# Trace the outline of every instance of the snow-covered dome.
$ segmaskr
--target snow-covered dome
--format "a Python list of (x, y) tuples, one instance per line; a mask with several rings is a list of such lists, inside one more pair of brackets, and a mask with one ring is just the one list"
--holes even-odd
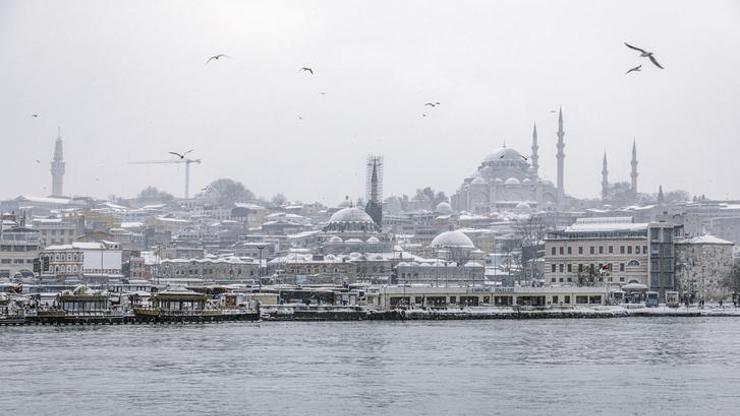
[(494, 182), (497, 183), (503, 183), (503, 180), (500, 178), (495, 178)]
[(347, 207), (336, 212), (331, 216), (327, 225), (324, 229), (324, 231), (344, 232), (379, 232), (380, 228), (364, 210), (356, 207)]
[(524, 178), (526, 179), (523, 179), (522, 183), (524, 184), (528, 184), (532, 182), (532, 180), (528, 178)]
[(373, 236), (371, 236), (371, 237), (367, 239), (367, 243), (370, 244), (379, 244), (380, 242), (380, 241), (377, 237)]
[(522, 201), (517, 204), (516, 209), (529, 209), (531, 208), (529, 204), (526, 202)]
[(449, 230), (451, 231), (446, 231), (436, 236), (431, 243), (431, 247), (438, 248), (468, 248), (473, 249), (475, 247), (471, 239), (461, 231), (457, 230)]
[(519, 180), (513, 177), (509, 177), (505, 182), (505, 185), (519, 185), (521, 184)]
[(337, 236), (332, 236), (328, 241), (329, 243), (334, 244), (339, 244), (343, 243), (343, 239)]
[(340, 210), (333, 214), (330, 218), (329, 223), (346, 222), (367, 222), (372, 223), (373, 221), (371, 217), (363, 210), (359, 208), (355, 207), (348, 207)]
[(447, 202), (441, 202), (435, 207), (435, 212), (442, 214), (448, 214), (452, 213), (452, 209), (451, 205)]
[(363, 241), (357, 238), (350, 238), (345, 241), (345, 245), (346, 244), (352, 245), (363, 244)]
[(486, 184), (486, 180), (480, 176), (476, 176), (471, 183), (471, 184), (476, 185), (484, 185)]
[(514, 149), (510, 148), (503, 147), (497, 149), (492, 153), (485, 157), (484, 162), (493, 162), (501, 160), (517, 160), (524, 161), (523, 156), (519, 152)]

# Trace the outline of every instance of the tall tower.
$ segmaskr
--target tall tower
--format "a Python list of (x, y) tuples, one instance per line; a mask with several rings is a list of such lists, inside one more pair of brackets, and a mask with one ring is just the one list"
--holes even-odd
[(608, 195), (608, 176), (607, 159), (606, 152), (604, 152), (603, 160), (602, 175), (602, 180), (601, 184), (602, 188), (602, 199), (606, 199)]
[(636, 196), (638, 191), (637, 184), (637, 176), (638, 178), (637, 166), (638, 165), (637, 156), (636, 143), (633, 137), (632, 157), (631, 164), (631, 189), (632, 193)]
[(52, 196), (63, 196), (63, 178), (65, 171), (65, 166), (66, 164), (63, 159), (63, 144), (61, 136), (60, 129), (58, 129), (58, 136), (56, 140), (53, 156), (51, 163), (50, 171), (52, 176)]
[(531, 168), (532, 172), (536, 177), (538, 174), (538, 170), (539, 166), (538, 161), (539, 158), (538, 153), (538, 141), (536, 124), (535, 122), (533, 129), (532, 144), (531, 151), (532, 149), (531, 160)]
[(558, 127), (557, 138), (558, 136), (557, 149), (557, 181), (558, 203), (562, 203), (565, 195), (564, 188), (564, 161), (565, 155), (563, 151), (565, 146), (564, 139), (565, 132), (563, 129), (563, 119), (562, 106), (559, 112)]
[(380, 155), (369, 155), (367, 159), (366, 174), (366, 196), (367, 204), (365, 209), (368, 214), (379, 226), (382, 225), (383, 182), (383, 157)]

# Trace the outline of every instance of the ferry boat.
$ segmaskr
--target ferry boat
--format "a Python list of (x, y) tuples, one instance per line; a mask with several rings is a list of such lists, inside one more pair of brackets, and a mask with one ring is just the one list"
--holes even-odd
[(259, 311), (253, 311), (238, 307), (230, 302), (225, 302), (222, 306), (209, 301), (208, 295), (200, 293), (181, 287), (167, 289), (152, 296), (151, 301), (151, 306), (140, 306), (132, 309), (136, 318), (145, 322), (206, 322), (229, 321), (252, 321), (259, 320)]

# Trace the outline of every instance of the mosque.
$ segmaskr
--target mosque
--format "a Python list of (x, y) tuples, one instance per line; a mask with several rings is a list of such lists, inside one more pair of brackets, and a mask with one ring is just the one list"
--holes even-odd
[[(513, 148), (502, 147), (485, 157), (475, 174), (465, 178), (462, 184), (451, 198), (452, 209), (456, 211), (465, 211), (477, 214), (486, 214), (493, 211), (512, 209), (565, 209), (569, 204), (564, 188), (564, 164), (565, 158), (564, 149), (565, 145), (564, 141), (563, 114), (561, 108), (558, 119), (557, 144), (557, 180), (555, 184), (538, 176), (539, 162), (537, 129), (535, 124), (533, 130), (531, 156), (525, 156)], [(633, 143), (631, 184), (628, 185), (627, 197), (634, 199), (637, 195), (637, 170), (636, 149)], [(602, 192), (605, 201), (613, 192), (606, 176), (606, 160), (604, 160)]]
[(463, 183), (451, 199), (452, 208), (457, 211), (466, 211), (479, 214), (484, 214), (501, 209), (522, 208), (539, 208), (556, 207), (564, 202), (563, 176), (564, 172), (564, 144), (563, 115), (561, 109), (559, 116), (557, 155), (558, 173), (557, 184), (541, 179), (538, 172), (539, 166), (538, 143), (536, 124), (533, 130), (531, 157), (526, 157), (513, 148), (502, 147), (485, 157), (475, 174), (464, 179)]

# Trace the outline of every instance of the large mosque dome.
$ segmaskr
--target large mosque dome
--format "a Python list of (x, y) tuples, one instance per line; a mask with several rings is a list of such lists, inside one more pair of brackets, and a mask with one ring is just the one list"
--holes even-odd
[(376, 232), (380, 231), (379, 227), (365, 211), (357, 207), (350, 207), (341, 209), (333, 214), (324, 228), (324, 231), (345, 232), (359, 231), (362, 232)]
[(459, 248), (474, 249), (475, 247), (471, 239), (461, 231), (457, 230), (449, 230), (451, 231), (446, 231), (436, 236), (431, 243), (431, 247), (436, 248)]
[(502, 147), (497, 149), (492, 153), (485, 157), (484, 162), (493, 162), (501, 160), (518, 160), (525, 161), (523, 155), (516, 150), (511, 148)]

